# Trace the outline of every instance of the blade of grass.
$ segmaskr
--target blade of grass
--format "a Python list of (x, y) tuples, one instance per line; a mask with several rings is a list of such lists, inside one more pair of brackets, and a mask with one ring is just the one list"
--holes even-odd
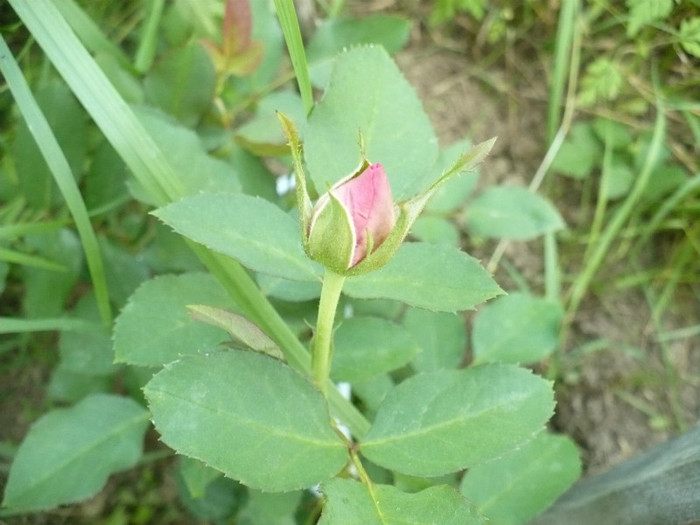
[(575, 29), (575, 20), (578, 12), (579, 0), (571, 0), (563, 3), (560, 10), (555, 41), (554, 60), (552, 79), (549, 98), (547, 126), (547, 137), (548, 143), (552, 142), (560, 122), (563, 104), (563, 99), (566, 83), (569, 76), (569, 62)]
[(153, 62), (156, 50), (157, 42), (157, 32), (164, 6), (164, 0), (153, 0), (149, 4), (144, 5), (150, 5), (150, 12), (143, 30), (136, 55), (135, 60), (135, 68), (140, 73), (144, 73), (149, 70)]
[(639, 174), (632, 189), (622, 204), (617, 210), (601, 235), (588, 260), (570, 288), (566, 319), (571, 320), (586, 292), (593, 277), (600, 267), (606, 255), (611, 248), (617, 235), (630, 217), (637, 203), (650, 179), (655, 165), (659, 157), (666, 129), (665, 108), (660, 98), (657, 101), (657, 114), (650, 146)]
[(50, 260), (30, 255), (10, 249), (0, 248), (0, 261), (3, 261), (11, 263), (45, 269), (51, 271), (63, 272), (66, 271), (66, 267)]
[(112, 316), (104, 267), (96, 236), (93, 230), (87, 210), (70, 167), (45, 117), (33, 96), (20, 69), (4, 39), (0, 36), (0, 68), (21, 113), (59, 188), (74, 221), (81, 240), (102, 320), (107, 325), (111, 324)]
[[(12, 6), (81, 103), (128, 166), (141, 185), (160, 206), (183, 197), (185, 192), (176, 171), (92, 58), (72, 32), (51, 1), (33, 2), (10, 0)], [(189, 243), (194, 252), (218, 279), (251, 321), (259, 325), (282, 349), (289, 364), (308, 376), (310, 369), (310, 358), (306, 349), (257, 286), (245, 269), (235, 261), (193, 243)], [(332, 414), (348, 426), (353, 434), (359, 438), (369, 430), (369, 423), (353, 404), (343, 398), (334, 387), (328, 390)]]
[(276, 11), (283, 33), (289, 54), (296, 77), (304, 108), (307, 115), (310, 113), (314, 105), (312, 88), (299, 24), (294, 5), (293, 0), (275, 0), (274, 3)]
[(611, 127), (608, 125), (604, 140), (604, 149), (601, 179), (598, 194), (596, 200), (596, 205), (589, 233), (589, 239), (587, 247), (582, 260), (587, 260), (591, 250), (596, 243), (601, 231), (607, 207), (609, 191), (610, 178), (612, 171), (613, 150), (612, 143), (612, 134)]
[(700, 336), (700, 324), (691, 326), (659, 333), (657, 337), (657, 341), (662, 342), (662, 341), (667, 342), (682, 339), (696, 337)]
[(639, 254), (646, 244), (650, 237), (658, 228), (661, 223), (676, 207), (685, 197), (700, 189), (700, 174), (697, 174), (686, 181), (671, 195), (667, 198), (652, 217), (645, 224), (643, 233), (638, 240), (633, 252), (634, 255)]
[(99, 326), (81, 319), (61, 318), (33, 319), (21, 319), (4, 317), (0, 317), (0, 334), (20, 333), (50, 331), (88, 331), (97, 329)]
[(559, 264), (558, 249), (555, 233), (549, 233), (544, 236), (544, 252), (545, 274), (545, 298), (554, 303), (558, 303), (561, 299), (561, 269)]
[(5, 226), (0, 226), (0, 239), (13, 239), (30, 234), (43, 233), (53, 231), (66, 225), (68, 223), (61, 221), (48, 221), (44, 222), (18, 223)]
[(668, 263), (668, 271), (664, 272), (665, 284), (662, 290), (655, 298), (652, 309), (652, 318), (661, 320), (664, 313), (672, 302), (673, 298), (678, 287), (683, 279), (687, 267), (692, 267), (697, 259), (698, 254), (696, 253), (692, 244), (688, 242), (683, 242), (674, 252)]
[(64, 0), (55, 4), (57, 8), (81, 40), (90, 51), (96, 54), (101, 53), (113, 56), (120, 64), (128, 70), (134, 71), (134, 68), (129, 59), (119, 46), (116, 45), (104, 36), (100, 29), (81, 7), (76, 4), (73, 0)]
[[(671, 266), (674, 274), (663, 289), (660, 295), (656, 295), (650, 286), (645, 286), (641, 288), (652, 314), (651, 319), (654, 326), (654, 333), (660, 333), (663, 329), (662, 314), (675, 289), (684, 265), (689, 261), (693, 254), (692, 247), (687, 243), (681, 248), (679, 257), (675, 257)], [(664, 390), (670, 406), (676, 429), (683, 432), (686, 427), (680, 388), (680, 377), (668, 341), (660, 340), (661, 354), (664, 370)], [(637, 268), (641, 266), (636, 258), (632, 263)]]

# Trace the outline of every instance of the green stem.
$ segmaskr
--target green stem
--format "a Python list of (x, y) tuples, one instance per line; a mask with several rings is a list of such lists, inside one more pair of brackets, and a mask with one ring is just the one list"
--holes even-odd
[(333, 326), (337, 307), (339, 299), (345, 279), (342, 275), (337, 274), (330, 269), (326, 269), (319, 305), (317, 322), (312, 349), (312, 376), (314, 382), (326, 396), (326, 386), (329, 378), (331, 359)]

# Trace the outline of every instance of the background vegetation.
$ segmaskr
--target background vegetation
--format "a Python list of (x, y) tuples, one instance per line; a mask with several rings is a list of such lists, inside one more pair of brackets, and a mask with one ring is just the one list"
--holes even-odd
[[(532, 315), (534, 304), (510, 305), (535, 333), (543, 334), (546, 351), (533, 366), (555, 381), (559, 403), (553, 426), (577, 440), (588, 473), (597, 472), (697, 423), (700, 382), (700, 155), (700, 2), (689, 0), (568, 1), (438, 0), (434, 2), (306, 2), (300, 11), (314, 87), (324, 85), (331, 56), (345, 46), (370, 40), (386, 46), (419, 92), (444, 146), (467, 137), (478, 141), (498, 134), (500, 143), (479, 176), (462, 183), (460, 202), (438, 201), (414, 228), (414, 239), (458, 243), (483, 261), (512, 296), (538, 296), (557, 306), (551, 316)], [(114, 363), (110, 330), (85, 329), (113, 319), (139, 285), (151, 276), (203, 268), (186, 245), (152, 217), (149, 195), (178, 189), (149, 189), (107, 142), (104, 124), (97, 128), (8, 3), (0, 5), (1, 31), (66, 157), (46, 164), (35, 143), (30, 114), (3, 82), (0, 88), (0, 429), (1, 481), (5, 481), (18, 447), (33, 422), (52, 408), (71, 405), (93, 392), (124, 392), (139, 400), (149, 370)], [(252, 2), (254, 26), (251, 39), (235, 40), (244, 27), (222, 28), (222, 4), (181, 0), (177, 2), (56, 2), (123, 98), (140, 108), (139, 118), (171, 160), (191, 174), (190, 189), (199, 189), (198, 171), (217, 173), (216, 188), (235, 188), (291, 207), (291, 195), (279, 195), (290, 165), (274, 109), (302, 116), (304, 104), (292, 90), (294, 75), (285, 56), (282, 35), (266, 2)], [(84, 502), (49, 512), (1, 518), (19, 523), (53, 523), (96, 520), (106, 523), (188, 523), (191, 515), (214, 521), (239, 512), (237, 523), (261, 523), (261, 512), (314, 517), (314, 498), (247, 501), (222, 479), (203, 499), (189, 498), (182, 473), (193, 466), (177, 462), (150, 432), (138, 467), (113, 476), (101, 493)], [(301, 335), (312, 306), (287, 300), (304, 292), (275, 289), (276, 282), (260, 282)], [(527, 194), (488, 194), (484, 189), (515, 187), (549, 200), (563, 217), (566, 229), (550, 228), (553, 219)], [(479, 359), (480, 340), (471, 314), (465, 318), (470, 336), (461, 359)], [(367, 24), (345, 20), (351, 14)], [(467, 198), (478, 186), (479, 198)]]

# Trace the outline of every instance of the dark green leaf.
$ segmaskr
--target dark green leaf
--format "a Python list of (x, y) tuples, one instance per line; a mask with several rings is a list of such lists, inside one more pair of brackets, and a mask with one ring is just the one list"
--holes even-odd
[(180, 180), (184, 183), (186, 194), (193, 194), (205, 191), (210, 192), (238, 192), (242, 188), (237, 173), (232, 165), (209, 155), (205, 150), (201, 140), (194, 132), (188, 129), (171, 117), (151, 108), (134, 108), (137, 116), (148, 132), (178, 171)]
[(377, 44), (385, 48), (390, 54), (394, 54), (404, 46), (409, 36), (410, 30), (412, 24), (410, 20), (392, 15), (375, 15), (370, 17), (358, 18), (347, 18), (339, 17), (326, 19), (316, 30), (306, 49), (307, 53), (307, 59), (310, 65), (310, 76), (315, 86), (323, 88), (327, 85), (331, 72), (334, 59), (338, 53), (345, 49), (361, 44)]
[(296, 92), (288, 91), (277, 91), (264, 98), (259, 102), (255, 116), (249, 121), (236, 130), (235, 138), (240, 145), (252, 153), (259, 156), (270, 156), (286, 154), (289, 152), (289, 147), (277, 116), (278, 111), (287, 115), (300, 126), (305, 122), (305, 114), (300, 96)]
[(502, 293), (502, 291), (478, 261), (456, 248), (445, 245), (433, 245), (425, 243), (404, 243), (390, 262), (378, 270), (356, 277), (348, 278), (344, 290), (350, 297), (366, 299), (373, 298), (395, 299), (411, 305), (436, 311), (446, 311), (451, 312), (470, 309), (479, 304)]
[(37, 511), (85, 499), (100, 491), (110, 474), (134, 466), (141, 456), (143, 435), (148, 425), (148, 413), (133, 400), (113, 395), (97, 394), (86, 398), (72, 408), (52, 410), (36, 421), (21, 445), (14, 459), (5, 491), (3, 505), (16, 510)]
[(202, 273), (160, 276), (144, 283), (131, 297), (117, 319), (114, 330), (115, 361), (145, 366), (159, 366), (175, 360), (184, 355), (195, 353), (204, 348), (210, 348), (228, 339), (226, 332), (221, 329), (196, 322), (190, 318), (187, 306), (193, 304), (206, 304), (210, 306), (235, 309), (231, 299), (213, 276)]
[(298, 522), (294, 519), (295, 511), (299, 504), (303, 494), (301, 491), (296, 491), (284, 493), (266, 493), (254, 490), (249, 491), (249, 497), (246, 505), (236, 517), (236, 525), (297, 525)]
[(192, 41), (183, 47), (173, 51), (158, 60), (151, 71), (147, 75), (144, 81), (145, 91), (149, 100), (169, 114), (175, 116), (188, 127), (194, 127), (199, 121), (212, 102), (215, 94), (216, 78), (214, 67), (210, 58), (206, 51), (199, 42)]
[(373, 485), (370, 490), (367, 485), (347, 479), (334, 479), (322, 484), (322, 491), (326, 494), (327, 500), (319, 525), (479, 525), (488, 523), (484, 517), (480, 516), (473, 506), (453, 488), (445, 485), (434, 486), (423, 491), (411, 494), (404, 493), (390, 485)]
[(495, 186), (486, 189), (471, 202), (466, 210), (465, 216), (469, 233), (476, 236), (520, 240), (528, 240), (549, 232), (553, 232), (564, 228), (564, 223), (558, 212), (550, 202), (537, 194), (524, 188), (511, 186)]
[(558, 344), (563, 311), (560, 305), (546, 300), (521, 293), (514, 293), (498, 298), (483, 307), (476, 317), (472, 333), (472, 344), (475, 362), (501, 362), (519, 364), (535, 363), (550, 354)]
[[(379, 47), (367, 46), (352, 49), (340, 55), (336, 62), (328, 89), (310, 117), (304, 133), (304, 152), (310, 176), (317, 191), (321, 192), (358, 168), (361, 158), (358, 135), (362, 135), (368, 159), (374, 163), (382, 163), (390, 180), (394, 198), (403, 200), (428, 185), (430, 173), (438, 154), (437, 141), (428, 119), (417, 96), (384, 49)], [(401, 125), (397, 125), (399, 117)]]
[(273, 492), (307, 488), (333, 476), (344, 466), (348, 458), (346, 446), (333, 429), (326, 401), (321, 393), (306, 379), (279, 361), (255, 352), (238, 350), (186, 357), (169, 365), (152, 379), (144, 389), (155, 424), (164, 442), (181, 454), (198, 459), (250, 487)]
[[(69, 164), (74, 177), (79, 180), (83, 172), (87, 145), (87, 137), (85, 113), (66, 86), (52, 81), (37, 92), (36, 100), (45, 116)], [(22, 189), (24, 197), (32, 208), (43, 211), (64, 201), (45, 161), (25, 121), (21, 120), (16, 133), (14, 148), (12, 155), (17, 173), (16, 176)]]
[(509, 365), (484, 365), (463, 370), (444, 370), (419, 374), (410, 378), (390, 391), (380, 407), (372, 426), (359, 447), (364, 456), (383, 467), (416, 476), (436, 476), (457, 471), (493, 458), (529, 440), (540, 431), (553, 412), (554, 405), (552, 388), (550, 383), (526, 370)]
[(408, 363), (419, 351), (419, 347), (409, 334), (398, 325), (379, 318), (367, 317), (355, 317), (344, 320), (335, 332), (333, 356), (331, 375), (334, 380), (352, 382), (366, 380), (398, 368)]
[(253, 270), (288, 279), (303, 281), (319, 281), (320, 266), (309, 259), (302, 249), (300, 228), (295, 220), (276, 206), (265, 200), (241, 194), (216, 193), (192, 195), (152, 213), (183, 235), (218, 252), (231, 257)]
[(578, 451), (575, 445), (568, 437), (552, 435), (544, 432), (522, 447), (510, 451), (493, 461), (469, 469), (461, 484), (460, 490), (468, 499), (476, 504), (480, 512), (499, 525), (518, 525), (527, 522), (544, 510), (579, 477), (581, 469)]
[(458, 316), (450, 313), (434, 312), (418, 309), (409, 309), (405, 314), (403, 320), (404, 327), (410, 332), (421, 348), (421, 352), (412, 360), (412, 367), (418, 371), (425, 372), (447, 368), (452, 369), (457, 368), (462, 361), (466, 345), (466, 334), (463, 320)]
[(582, 179), (589, 176), (596, 164), (602, 157), (602, 148), (590, 125), (586, 123), (577, 123), (572, 127), (569, 138), (563, 143), (556, 156), (552, 164), (552, 171), (577, 179)]

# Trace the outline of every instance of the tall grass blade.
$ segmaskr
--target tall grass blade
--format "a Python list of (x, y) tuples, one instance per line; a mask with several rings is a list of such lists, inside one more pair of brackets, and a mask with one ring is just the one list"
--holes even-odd
[(99, 325), (81, 319), (61, 318), (29, 319), (21, 319), (4, 317), (0, 317), (0, 334), (22, 333), (52, 331), (87, 331), (99, 329)]
[(104, 267), (96, 236), (93, 230), (87, 210), (70, 167), (45, 117), (33, 96), (19, 67), (5, 41), (0, 34), (0, 68), (20, 111), (66, 202), (79, 234), (94, 288), (101, 317), (105, 324), (111, 324), (112, 315)]
[(312, 88), (299, 24), (294, 5), (293, 0), (275, 0), (274, 3), (277, 14), (283, 33), (295, 74), (306, 114), (309, 114), (314, 105)]
[(649, 181), (661, 151), (666, 128), (665, 107), (659, 98), (657, 102), (657, 115), (649, 148), (640, 172), (632, 189), (621, 206), (617, 209), (610, 222), (605, 228), (584, 267), (571, 286), (567, 314), (568, 319), (572, 318), (585, 294), (593, 277), (598, 270), (618, 234), (630, 216)]
[(64, 272), (68, 269), (63, 265), (47, 259), (4, 248), (0, 248), (0, 261), (26, 266), (44, 269), (49, 271)]
[(54, 4), (80, 39), (91, 52), (96, 54), (100, 53), (112, 56), (124, 67), (129, 70), (134, 69), (129, 59), (122, 49), (107, 38), (105, 36), (100, 29), (81, 7), (76, 4), (74, 0), (63, 0)]
[(155, 56), (158, 39), (157, 31), (164, 7), (164, 0), (153, 0), (148, 4), (150, 7), (150, 12), (140, 40), (135, 59), (135, 67), (139, 73), (144, 73), (149, 70), (153, 62)]
[(570, 0), (562, 3), (558, 21), (555, 43), (553, 72), (549, 98), (547, 125), (547, 141), (551, 144), (560, 123), (565, 89), (568, 76), (569, 61), (574, 33), (574, 26), (579, 6), (579, 0)]
[(661, 223), (675, 208), (685, 197), (696, 192), (700, 194), (700, 173), (699, 173), (688, 179), (668, 197), (649, 220), (645, 223), (642, 235), (638, 240), (633, 252), (635, 256), (639, 254), (651, 236), (658, 228)]

